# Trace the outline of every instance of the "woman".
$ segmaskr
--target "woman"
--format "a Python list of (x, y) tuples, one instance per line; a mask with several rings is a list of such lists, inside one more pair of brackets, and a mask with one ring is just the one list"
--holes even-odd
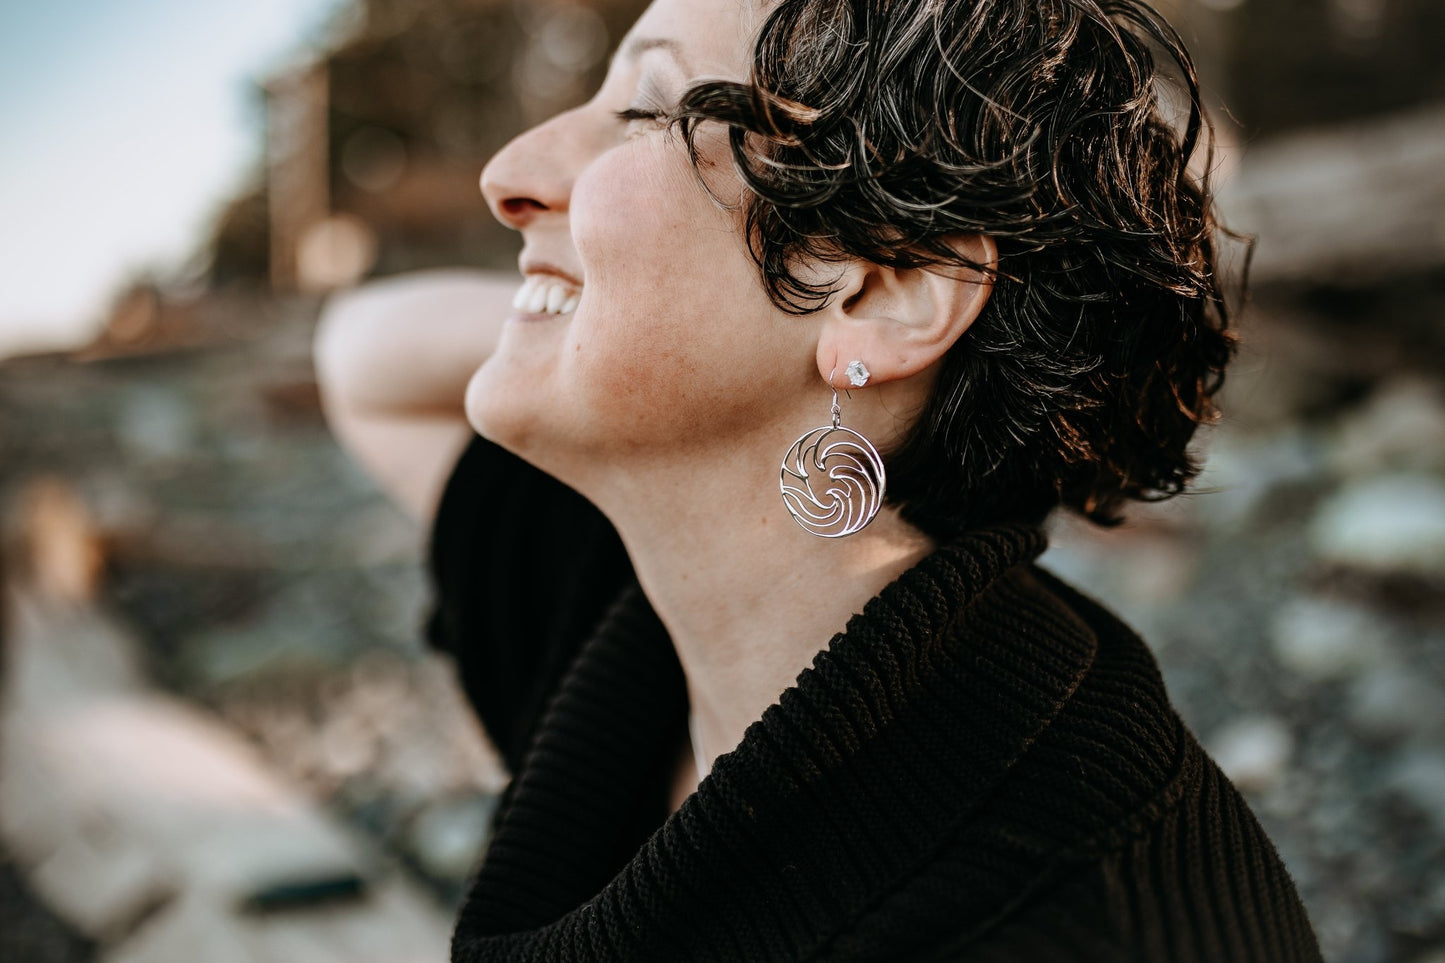
[[(340, 434), (424, 518), (434, 513), (435, 643), (452, 652), (478, 713), (515, 775), (453, 938), (454, 960), (1312, 960), (1319, 952), (1289, 877), (1243, 801), (1173, 714), (1149, 651), (1110, 614), (1034, 566), (1043, 517), (1060, 506), (1108, 523), (1126, 500), (1177, 493), (1195, 473), (1184, 447), (1210, 408), (1229, 351), (1208, 191), (1186, 168), (1202, 126), (1190, 61), (1168, 25), (1136, 0), (768, 0), (656, 0), (627, 37), (596, 97), (511, 141), (485, 168), (481, 188), (493, 213), (525, 237), (514, 314), (495, 322), (496, 281), (459, 275), (400, 281), (332, 304), (318, 343), (329, 410)], [(1181, 125), (1166, 124), (1152, 51), (1177, 65)], [(463, 379), (471, 442), (454, 417)]]

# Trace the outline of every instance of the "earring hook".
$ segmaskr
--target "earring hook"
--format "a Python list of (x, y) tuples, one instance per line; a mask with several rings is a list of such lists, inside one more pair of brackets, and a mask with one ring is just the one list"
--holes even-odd
[(838, 392), (833, 380), (837, 370), (835, 366), (830, 373), (828, 380), (832, 394), (831, 414), (832, 418), (832, 427), (836, 429), (841, 426), (841, 408), (838, 399)]

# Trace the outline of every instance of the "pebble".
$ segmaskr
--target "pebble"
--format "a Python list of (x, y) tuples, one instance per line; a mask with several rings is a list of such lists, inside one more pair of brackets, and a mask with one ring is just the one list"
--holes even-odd
[(118, 409), (116, 431), (127, 453), (140, 460), (170, 460), (194, 455), (196, 424), (185, 399), (175, 388), (152, 385), (133, 388)]
[(349, 713), (336, 713), (330, 717), (322, 727), (317, 737), (319, 761), (328, 776), (338, 780), (353, 777), (369, 769), (375, 762), (378, 750), (378, 740), (369, 727)]
[(441, 801), (422, 809), (413, 820), (407, 835), (408, 849), (427, 873), (436, 878), (452, 882), (462, 882), (477, 865), (490, 831), (490, 821), (497, 802), (496, 797), (485, 796)]
[(1312, 523), (1310, 534), (1319, 557), (1327, 562), (1380, 574), (1397, 573), (1445, 580), (1445, 479), (1420, 473), (1402, 473), (1373, 477), (1347, 486), (1321, 505)]
[(1241, 790), (1253, 792), (1265, 790), (1282, 775), (1294, 749), (1294, 736), (1283, 722), (1271, 716), (1254, 716), (1240, 719), (1218, 730), (1208, 744), (1210, 753), (1222, 770)]
[(1445, 394), (1439, 385), (1419, 379), (1402, 378), (1385, 384), (1363, 404), (1340, 420), (1333, 435), (1328, 457), (1330, 465), (1335, 471), (1348, 476), (1362, 476), (1388, 469), (1445, 472)]
[(1302, 596), (1289, 601), (1277, 611), (1271, 625), (1272, 652), (1280, 663), (1307, 679), (1318, 681), (1351, 676), (1363, 669), (1380, 663), (1387, 655), (1387, 628), (1383, 615), (1370, 608), (1336, 600), (1311, 596)]
[(1435, 733), (1445, 726), (1445, 701), (1437, 688), (1417, 671), (1400, 665), (1388, 664), (1378, 666), (1356, 679), (1349, 692), (1348, 707), (1351, 721), (1362, 730), (1377, 736), (1391, 737)]
[(1330, 898), (1317, 900), (1311, 918), (1324, 958), (1331, 960), (1341, 959), (1346, 948), (1353, 952), (1363, 920), (1363, 908), (1337, 896)]
[(1221, 429), (1211, 442), (1205, 467), (1197, 483), (1197, 490), (1209, 496), (1197, 501), (1213, 525), (1237, 530), (1249, 523), (1268, 495), (1280, 487), (1314, 480), (1320, 476), (1324, 456), (1319, 441), (1304, 429), (1290, 429), (1266, 435), (1247, 436)]
[(1402, 753), (1391, 766), (1383, 784), (1388, 790), (1435, 821), (1438, 830), (1445, 833), (1445, 752), (1438, 749), (1412, 748)]
[(1303, 772), (1297, 767), (1286, 771), (1270, 785), (1268, 792), (1262, 793), (1257, 797), (1258, 809), (1282, 820), (1294, 821), (1308, 806), (1314, 794), (1314, 784), (1308, 773)]

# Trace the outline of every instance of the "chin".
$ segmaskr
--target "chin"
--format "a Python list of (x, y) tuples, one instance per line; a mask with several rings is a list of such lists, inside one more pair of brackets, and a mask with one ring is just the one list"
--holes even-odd
[(575, 469), (596, 454), (578, 441), (583, 429), (566, 418), (567, 405), (554, 388), (554, 382), (543, 376), (512, 370), (495, 356), (475, 372), (468, 385), (465, 400), (465, 413), (468, 422), (477, 433), (550, 474), (571, 484)]
[(465, 413), (468, 422), (478, 434), (524, 457), (538, 432), (538, 412), (534, 406), (523, 403), (523, 392), (509, 389), (509, 379), (497, 376), (501, 373), (493, 370), (496, 355), (480, 366), (469, 381), (465, 396)]

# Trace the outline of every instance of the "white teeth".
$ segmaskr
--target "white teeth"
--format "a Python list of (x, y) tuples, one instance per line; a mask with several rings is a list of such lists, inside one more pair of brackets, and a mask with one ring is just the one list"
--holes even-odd
[(512, 303), (512, 307), (517, 310), (523, 310), (530, 298), (531, 294), (535, 289), (539, 280), (536, 276), (526, 278), (523, 284), (515, 294)]
[(530, 313), (568, 314), (575, 310), (580, 300), (580, 293), (569, 283), (548, 275), (530, 275), (514, 295), (512, 302), (513, 309)]

